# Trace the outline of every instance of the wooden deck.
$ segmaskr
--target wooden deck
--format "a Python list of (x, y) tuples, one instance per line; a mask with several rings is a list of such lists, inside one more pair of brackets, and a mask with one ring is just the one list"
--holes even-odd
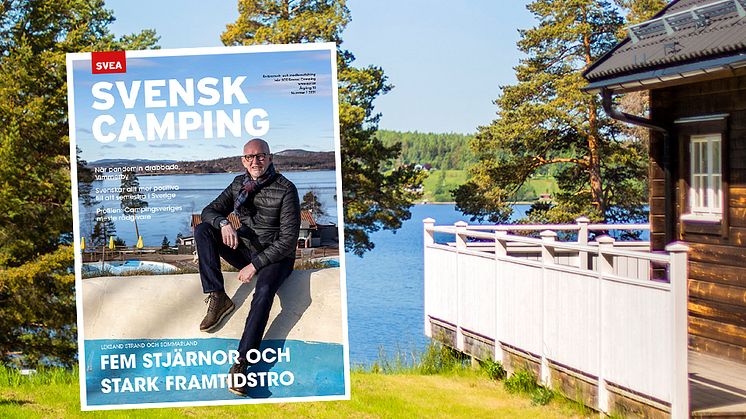
[(692, 417), (739, 417), (746, 418), (746, 364), (741, 364), (697, 352), (689, 351), (689, 368), (690, 402)]

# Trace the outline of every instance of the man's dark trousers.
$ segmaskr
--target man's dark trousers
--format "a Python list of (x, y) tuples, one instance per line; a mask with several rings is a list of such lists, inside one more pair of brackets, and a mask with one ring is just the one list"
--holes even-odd
[[(286, 258), (278, 262), (269, 264), (258, 270), (253, 279), (256, 284), (250, 309), (238, 349), (240, 358), (245, 359), (247, 351), (251, 349), (259, 349), (275, 295), (280, 286), (293, 270), (294, 258)], [(208, 293), (218, 291), (224, 291), (224, 279), (221, 271), (220, 262), (221, 255), (230, 265), (240, 270), (251, 262), (251, 252), (240, 240), (237, 249), (232, 249), (223, 243), (220, 231), (208, 223), (200, 223), (195, 229), (195, 240), (199, 261), (199, 269), (203, 292)]]

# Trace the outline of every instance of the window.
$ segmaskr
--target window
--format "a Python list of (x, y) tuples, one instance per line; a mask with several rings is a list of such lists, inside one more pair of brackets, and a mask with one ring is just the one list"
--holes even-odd
[(723, 200), (721, 152), (721, 134), (710, 134), (706, 135), (694, 135), (690, 137), (690, 186), (689, 195), (690, 213), (696, 218), (715, 218), (719, 219), (722, 215), (722, 204)]

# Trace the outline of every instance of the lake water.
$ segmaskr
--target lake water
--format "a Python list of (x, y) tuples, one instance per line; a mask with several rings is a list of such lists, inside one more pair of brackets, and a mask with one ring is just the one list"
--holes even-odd
[[(453, 204), (424, 204), (411, 207), (412, 216), (397, 232), (379, 231), (370, 236), (376, 247), (361, 258), (350, 254), (346, 254), (347, 272), (350, 356), (352, 363), (369, 364), (377, 359), (382, 349), (390, 359), (396, 352), (421, 353), (428, 343), (424, 333), (423, 283), (423, 218), (434, 218), (437, 225), (450, 225), (461, 220), (469, 222), (469, 218), (458, 212)], [(525, 205), (516, 205), (514, 216), (521, 216), (529, 207)], [(453, 237), (446, 237), (442, 239), (452, 241)]]
[[(453, 205), (425, 204), (412, 206), (412, 215), (397, 232), (379, 231), (370, 236), (376, 247), (361, 258), (350, 254), (346, 255), (347, 274), (350, 359), (353, 364), (369, 364), (378, 359), (381, 349), (391, 356), (398, 351), (421, 353), (427, 343), (424, 333), (423, 304), (423, 243), (422, 220), (429, 217), (434, 218), (439, 226), (469, 219), (457, 211)], [(149, 207), (182, 206), (183, 210), (173, 213), (159, 213), (149, 220), (140, 220), (138, 226), (146, 246), (159, 246), (165, 235), (174, 244), (176, 234), (191, 235), (190, 214), (197, 213), (223, 190), (236, 175), (231, 174), (144, 176), (139, 178), (141, 187), (153, 187), (159, 185), (179, 185), (179, 190), (169, 199), (148, 199)], [(328, 215), (325, 221), (336, 221), (335, 180), (333, 171), (284, 172), (298, 187), (301, 196), (309, 190), (314, 190)], [(131, 245), (136, 242), (134, 224), (130, 221), (116, 221), (117, 234)], [(119, 187), (119, 181), (95, 182), (94, 188)], [(516, 206), (517, 215), (521, 215), (528, 206)], [(118, 208), (118, 202), (105, 201), (107, 207)]]
[[(230, 184), (237, 174), (202, 174), (143, 176), (138, 177), (141, 189), (147, 190), (154, 187), (177, 186), (179, 190), (171, 190), (163, 192), (152, 192), (159, 195), (170, 194), (166, 197), (152, 198), (153, 194), (145, 199), (151, 209), (158, 207), (182, 207), (176, 212), (141, 213), (145, 215), (151, 215), (150, 219), (138, 220), (138, 228), (145, 246), (160, 246), (165, 236), (174, 246), (177, 233), (187, 236), (192, 235), (191, 226), (191, 213), (198, 214)], [(301, 198), (306, 192), (313, 190), (319, 199), (326, 214), (317, 221), (321, 223), (336, 222), (337, 217), (335, 177), (334, 171), (306, 171), (304, 172), (288, 172), (282, 173), (295, 184)], [(137, 243), (134, 222), (126, 220), (115, 220), (116, 234), (130, 246)], [(119, 209), (119, 201), (113, 200), (118, 194), (105, 193), (97, 195), (96, 199), (106, 208)], [(84, 231), (92, 228), (94, 214), (80, 207), (81, 221)], [(107, 180), (93, 183), (93, 188), (105, 189), (120, 186), (120, 180)]]

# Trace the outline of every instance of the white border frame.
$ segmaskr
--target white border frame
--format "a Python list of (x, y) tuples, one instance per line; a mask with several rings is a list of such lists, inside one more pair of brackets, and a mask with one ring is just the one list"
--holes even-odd
[(91, 60), (91, 52), (66, 54), (71, 177), (73, 222), (75, 279), (78, 344), (78, 356), (80, 388), (80, 402), (82, 411), (201, 406), (232, 405), (349, 400), (351, 395), (346, 276), (346, 268), (344, 248), (344, 221), (342, 185), (341, 144), (339, 113), (337, 54), (335, 42), (323, 43), (287, 44), (226, 47), (213, 47), (126, 51), (126, 58), (163, 57), (275, 52), (312, 51), (330, 51), (334, 131), (336, 190), (337, 202), (340, 272), (340, 282), (344, 373), (345, 391), (344, 395), (324, 396), (312, 396), (264, 399), (211, 400), (207, 401), (127, 404), (91, 406), (87, 404), (85, 363), (82, 282), (82, 263), (77, 167), (74, 85), (72, 66), (75, 61)]

